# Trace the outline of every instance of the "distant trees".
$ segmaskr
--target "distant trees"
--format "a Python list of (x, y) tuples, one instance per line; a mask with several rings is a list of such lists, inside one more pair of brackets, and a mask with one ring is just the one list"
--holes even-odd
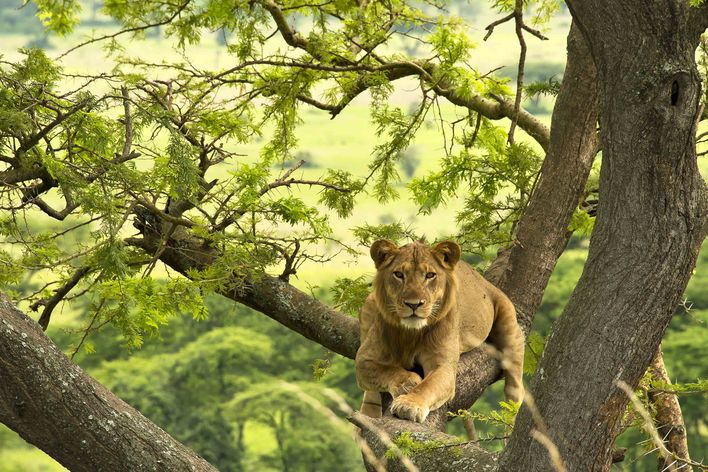
[[(27, 50), (23, 61), (3, 64), (0, 73), (0, 201), (5, 211), (0, 226), (6, 244), (0, 251), (0, 283), (17, 290), (29, 274), (45, 276), (48, 284), (19, 293), (46, 328), (57, 305), (78, 298), (90, 304), (86, 335), (109, 323), (121, 331), (128, 345), (136, 346), (178, 312), (205, 317), (203, 295), (213, 291), (257, 310), (332, 351), (351, 358), (358, 347), (356, 320), (290, 285), (289, 279), (305, 261), (328, 262), (316, 249), (327, 243), (353, 253), (355, 249), (334, 239), (329, 216), (347, 217), (364, 194), (386, 203), (396, 200), (400, 160), (421, 125), (444, 100), (462, 117), (453, 122), (437, 117), (445, 132), (444, 155), (437, 170), (416, 178), (408, 185), (421, 212), (434, 212), (459, 192), (464, 198), (457, 237), (467, 252), (483, 254), (500, 249), (486, 275), (512, 298), (527, 333), (555, 264), (574, 228), (592, 226), (592, 215), (579, 208), (595, 155), (603, 150), (596, 221), (584, 274), (550, 337), (529, 390), (535, 399), (524, 404), (508, 446), (500, 455), (500, 470), (548, 470), (557, 450), (554, 467), (572, 470), (607, 470), (628, 398), (617, 381), (636, 387), (652, 358), (689, 278), (706, 231), (706, 191), (696, 167), (696, 124), (702, 117), (700, 80), (694, 59), (700, 36), (708, 25), (707, 7), (683, 2), (568, 2), (574, 21), (568, 36), (568, 60), (549, 129), (522, 106), (527, 40), (544, 37), (538, 30), (558, 6), (555, 1), (497, 3), (500, 20), (488, 26), (489, 35), (505, 21), (514, 25), (521, 50), (515, 92), (491, 73), (469, 67), (472, 44), (460, 22), (405, 2), (338, 2), (313, 5), (294, 2), (174, 3), (131, 1), (106, 3), (105, 12), (121, 22), (127, 35), (161, 27), (181, 44), (199, 41), (204, 29), (234, 31), (227, 41), (233, 65), (221, 71), (202, 70), (190, 63), (148, 63), (136, 57), (117, 57), (117, 69), (95, 77), (78, 76), (70, 87), (61, 68), (39, 50)], [(364, 92), (370, 94), (372, 122), (381, 141), (373, 150), (365, 176), (334, 168), (315, 176), (303, 174), (295, 157), (300, 108), (311, 106), (337, 116)], [(446, 408), (452, 411), (468, 407), (499, 374), (498, 364), (480, 350), (462, 356), (456, 397)], [(64, 34), (76, 24), (76, 2), (38, 3), (50, 29)], [(420, 100), (411, 114), (389, 102), (397, 81), (406, 78), (415, 85)], [(397, 224), (359, 227), (354, 233), (363, 246), (378, 237), (405, 238), (406, 229)], [(354, 308), (366, 292), (366, 280), (339, 281), (339, 303)], [(0, 419), (48, 449), (17, 408), (9, 408)], [(426, 455), (425, 463), (433, 471), (451, 467), (452, 456), (443, 448)], [(245, 391), (233, 400), (257, 417), (270, 408)], [(238, 148), (268, 132), (270, 137), (254, 159), (243, 159)], [(472, 446), (454, 460), (485, 463), (494, 459)], [(394, 434), (415, 427), (386, 417), (377, 426)], [(397, 54), (398, 44), (413, 40), (423, 43), (412, 58)], [(447, 422), (444, 409), (419, 432), (424, 437)], [(285, 411), (275, 409), (267, 421), (288, 428)], [(79, 436), (62, 435), (68, 449), (80, 451)], [(48, 231), (35, 231), (38, 214), (53, 224)], [(104, 451), (118, 464), (126, 449)], [(14, 386), (25, 381), (18, 370), (7, 377)], [(215, 379), (186, 371), (206, 387)], [(368, 434), (372, 449), (383, 453), (381, 441)], [(85, 411), (103, 422), (113, 412)], [(160, 281), (155, 267), (165, 268), (171, 276)], [(80, 245), (66, 244), (72, 233), (79, 235)], [(156, 462), (160, 451), (140, 450)], [(190, 360), (185, 350), (173, 366)], [(116, 40), (118, 34), (87, 40)], [(0, 336), (18, 336), (18, 331), (6, 330)]]
[(37, 16), (38, 9), (35, 4), (28, 3), (21, 5), (12, 0), (0, 0), (0, 9), (3, 13), (0, 19), (0, 35), (25, 35), (33, 37), (28, 46), (32, 46), (46, 48), (49, 44), (47, 33), (42, 23)]

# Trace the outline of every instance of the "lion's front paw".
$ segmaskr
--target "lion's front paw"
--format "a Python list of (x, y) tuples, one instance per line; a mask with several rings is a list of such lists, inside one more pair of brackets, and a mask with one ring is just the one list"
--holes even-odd
[(412, 395), (401, 395), (394, 399), (390, 408), (392, 413), (400, 418), (422, 423), (427, 417), (430, 411), (428, 407), (418, 400)]
[(418, 373), (406, 371), (407, 376), (399, 381), (399, 382), (390, 387), (389, 392), (394, 398), (406, 394), (410, 393), (411, 390), (420, 383), (422, 382), (422, 378), (417, 374)]

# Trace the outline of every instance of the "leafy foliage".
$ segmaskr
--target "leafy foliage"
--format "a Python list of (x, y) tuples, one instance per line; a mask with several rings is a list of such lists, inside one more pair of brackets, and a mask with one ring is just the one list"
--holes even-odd
[(390, 460), (396, 459), (401, 454), (409, 457), (413, 457), (418, 454), (435, 449), (445, 447), (453, 454), (459, 454), (456, 442), (448, 442), (436, 440), (417, 440), (411, 432), (404, 432), (391, 440), (396, 449), (390, 448), (385, 452), (384, 457)]
[(348, 278), (343, 278), (337, 279), (331, 289), (333, 295), (335, 306), (343, 311), (352, 315), (357, 314), (364, 303), (371, 290), (370, 287), (369, 277), (365, 276), (360, 276), (354, 279)]
[(407, 240), (416, 240), (421, 239), (412, 231), (411, 227), (405, 226), (400, 222), (386, 224), (374, 225), (366, 223), (362, 226), (356, 227), (352, 230), (354, 235), (362, 246), (369, 247), (376, 241), (382, 239), (387, 239), (399, 244), (403, 244)]
[(425, 177), (412, 180), (409, 187), (422, 213), (428, 213), (445, 204), (451, 198), (455, 197), (461, 186), (467, 190), (464, 207), (458, 216), (460, 231), (458, 237), (467, 251), (482, 254), (488, 247), (509, 243), (511, 230), (523, 211), (534, 186), (540, 165), (541, 159), (532, 148), (522, 143), (507, 145), (505, 132), (486, 119), (482, 119), (473, 141), (474, 148), (466, 144), (459, 154), (447, 156), (442, 162), (439, 170)]
[(462, 418), (466, 418), (483, 422), (491, 426), (498, 431), (497, 435), (503, 437), (508, 437), (513, 430), (515, 419), (521, 404), (514, 402), (500, 401), (498, 410), (493, 410), (488, 413), (473, 412), (469, 410), (459, 410), (456, 414), (450, 413), (451, 416), (457, 416)]

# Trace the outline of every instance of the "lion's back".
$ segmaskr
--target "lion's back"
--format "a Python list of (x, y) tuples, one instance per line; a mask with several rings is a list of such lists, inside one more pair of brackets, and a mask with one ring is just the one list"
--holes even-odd
[(485, 279), (468, 264), (461, 260), (457, 265), (455, 272), (457, 279), (457, 302), (460, 319), (460, 336), (461, 352), (466, 352), (478, 346), (488, 337), (495, 319), (495, 303), (499, 296), (506, 296)]

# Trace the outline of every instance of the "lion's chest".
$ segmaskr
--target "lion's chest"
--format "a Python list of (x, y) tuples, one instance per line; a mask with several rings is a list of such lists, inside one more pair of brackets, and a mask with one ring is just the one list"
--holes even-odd
[(416, 364), (420, 364), (419, 359), (421, 353), (425, 350), (427, 345), (424, 333), (410, 330), (403, 330), (387, 327), (383, 329), (383, 340), (388, 349), (388, 354), (393, 364), (399, 365), (410, 371)]

